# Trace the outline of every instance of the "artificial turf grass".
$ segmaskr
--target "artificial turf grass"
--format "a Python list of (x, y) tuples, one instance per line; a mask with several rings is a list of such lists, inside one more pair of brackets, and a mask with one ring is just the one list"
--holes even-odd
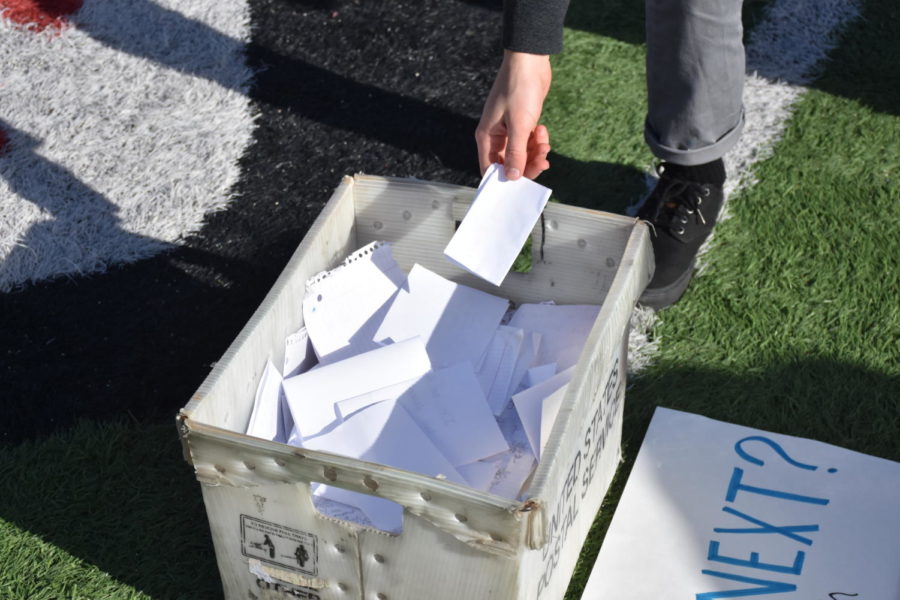
[[(777, 268), (768, 269), (777, 278), (817, 263), (819, 251), (810, 262), (804, 245), (813, 241), (826, 253), (860, 254), (861, 245), (829, 242), (825, 230), (836, 225), (845, 232), (841, 209), (824, 216), (851, 185), (853, 202), (867, 201), (870, 185), (896, 199), (897, 159), (880, 146), (896, 149), (896, 121), (860, 109), (853, 101), (825, 110), (820, 104), (810, 109), (811, 118), (790, 129), (775, 158), (758, 168), (763, 206), (743, 205), (757, 190), (734, 197), (733, 219), (720, 227), (707, 274), (697, 279), (682, 303), (661, 315), (662, 354), (656, 364), (628, 388), (622, 450), (626, 457), (585, 546), (569, 596), (574, 599), (587, 577), (655, 405), (662, 404), (744, 424), (774, 428), (783, 433), (809, 436), (890, 458), (897, 435), (896, 406), (880, 391), (897, 389), (897, 374), (888, 361), (878, 361), (885, 337), (878, 330), (896, 338), (896, 313), (879, 306), (876, 319), (860, 321), (822, 301), (821, 313), (808, 317), (795, 306), (809, 280), (785, 279), (775, 291), (782, 300), (770, 311), (757, 288), (738, 277), (723, 277), (723, 269), (753, 265), (750, 273), (766, 274), (765, 265), (741, 235), (765, 224), (784, 244), (782, 251), (772, 246)], [(117, 432), (83, 426), (62, 436), (23, 447), (0, 449), (0, 474), (7, 482), (32, 472), (30, 495), (0, 493), (0, 565), (10, 556), (17, 571), (0, 570), (1, 591), (29, 585), (23, 597), (68, 597), (96, 585), (99, 591), (83, 598), (207, 598), (221, 595), (199, 491), (181, 455), (170, 423), (154, 427), (123, 427)], [(586, 138), (583, 119), (550, 125), (558, 149), (584, 158), (570, 161), (574, 172), (589, 175), (601, 166), (605, 176), (593, 179), (594, 194), (616, 207), (631, 201), (609, 192), (617, 177), (642, 177), (641, 168), (652, 160), (640, 141), (640, 128), (619, 127), (615, 111), (631, 102), (643, 102), (643, 89), (635, 99), (623, 94), (601, 116), (611, 129), (602, 131), (597, 151)], [(104, 499), (83, 482), (82, 472), (110, 460), (109, 449), (128, 439), (127, 432), (138, 438), (135, 448), (122, 447), (124, 463), (99, 473), (101, 489), (120, 498)], [(885, 279), (896, 273), (896, 245), (881, 235), (874, 246), (885, 250), (874, 256), (859, 256), (864, 269)], [(602, 44), (610, 56), (604, 64), (640, 72), (644, 56), (618, 38)], [(852, 216), (869, 228), (877, 227), (866, 218), (880, 220), (885, 234), (897, 230), (893, 212), (857, 211)], [(837, 152), (843, 133), (867, 136), (861, 151)], [(864, 279), (850, 279), (849, 296), (861, 295), (856, 305), (864, 311), (870, 299)], [(759, 210), (793, 220), (810, 221), (796, 238), (792, 230)], [(59, 570), (46, 569), (39, 578), (27, 576), (34, 563), (62, 560)], [(39, 508), (51, 496), (82, 498), (71, 514), (64, 502), (50, 498), (51, 508)], [(782, 212), (779, 193), (787, 200), (806, 199), (797, 212)], [(556, 60), (556, 88), (567, 84), (565, 60)], [(874, 325), (875, 348), (858, 348), (867, 328)], [(820, 339), (811, 317), (832, 328), (831, 339)], [(823, 81), (840, 79), (845, 65), (829, 71), (815, 86), (825, 89)], [(88, 457), (65, 458), (70, 444), (82, 445)], [(140, 503), (128, 490), (135, 476), (147, 502)], [(791, 332), (798, 323), (806, 345), (790, 346)], [(574, 87), (571, 102), (586, 105), (590, 96)], [(636, 153), (629, 160), (617, 144), (620, 134)], [(758, 304), (742, 299), (743, 305), (719, 306), (743, 295), (756, 296)], [(719, 331), (741, 336), (722, 348)], [(114, 509), (94, 524), (92, 515), (102, 511), (105, 501)], [(720, 263), (739, 247), (750, 255)], [(32, 554), (21, 551), (40, 538), (46, 542)], [(800, 187), (781, 181), (798, 177), (807, 182)], [(618, 170), (617, 152), (632, 166)], [(779, 160), (787, 145), (794, 158)], [(864, 166), (873, 156), (878, 159), (874, 170)], [(172, 488), (171, 495), (158, 495), (157, 488)], [(852, 98), (855, 91), (845, 88), (839, 95)], [(879, 58), (863, 54), (858, 59), (873, 62)], [(614, 70), (608, 84), (619, 85)], [(892, 41), (881, 37), (877, 42), (882, 47)], [(838, 175), (823, 176), (826, 167)], [(153, 459), (157, 446), (164, 456)], [(879, 103), (891, 97), (888, 88)], [(878, 11), (869, 18), (880, 22)]]
[[(846, 87), (840, 97), (812, 89), (798, 103), (775, 155), (753, 169), (758, 182), (730, 199), (730, 218), (718, 226), (704, 275), (695, 278), (682, 301), (662, 313), (654, 334), (662, 339), (658, 359), (629, 388), (623, 428), (623, 461), (585, 544), (566, 598), (579, 599), (655, 407), (660, 405), (775, 432), (810, 438), (893, 460), (900, 460), (900, 355), (896, 346), (900, 328), (900, 308), (896, 300), (899, 247), (896, 203), (900, 195), (900, 125), (896, 116), (879, 108), (884, 100), (867, 91), (856, 100)], [(852, 39), (853, 52), (839, 51), (813, 88), (831, 89), (848, 61), (863, 60), (858, 37)], [(867, 5), (870, 14), (896, 9), (874, 0)], [(877, 51), (869, 41), (869, 55)]]
[(216, 598), (222, 594), (204, 508), (196, 480), (184, 462), (176, 432), (171, 423), (149, 426), (129, 424), (82, 422), (70, 431), (0, 449), (0, 478), (7, 483), (0, 493), (0, 594), (4, 600), (44, 598), (100, 599), (175, 598)]
[(124, 600), (147, 600), (147, 596), (128, 586), (118, 582), (95, 566), (88, 564), (55, 545), (0, 519), (0, 553), (3, 557), (4, 567), (0, 571), (0, 597), (12, 600), (58, 600), (62, 598), (74, 600), (90, 600), (115, 597)]
[[(897, 200), (900, 196), (900, 130), (897, 117), (872, 111), (856, 102), (812, 90), (800, 101), (776, 155), (756, 168), (759, 183), (739, 194), (729, 206), (733, 218), (719, 225), (708, 260), (708, 271), (694, 281), (686, 301), (661, 314), (662, 358), (681, 359), (706, 365), (720, 364), (748, 370), (786, 357), (792, 360), (820, 359), (849, 364), (894, 376), (898, 374), (897, 334), (900, 330), (900, 308), (897, 304), (898, 232)], [(895, 444), (892, 458), (900, 458)]]

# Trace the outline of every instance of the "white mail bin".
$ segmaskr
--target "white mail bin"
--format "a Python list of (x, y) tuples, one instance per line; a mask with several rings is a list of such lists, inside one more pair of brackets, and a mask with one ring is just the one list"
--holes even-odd
[[(226, 598), (230, 600), (302, 598), (328, 600), (549, 600), (563, 597), (583, 543), (619, 462), (629, 316), (652, 274), (653, 262), (647, 228), (635, 219), (554, 203), (548, 205), (532, 236), (533, 267), (529, 273), (510, 273), (499, 290), (454, 266), (441, 254), (474, 196), (475, 189), (423, 181), (358, 175), (344, 178), (256, 312), (176, 419), (186, 456), (200, 482)], [(301, 304), (309, 277), (338, 265), (348, 253), (377, 239), (392, 243), (395, 260), (407, 271), (416, 262), (448, 278), (521, 303), (553, 300), (559, 304), (602, 304), (584, 348), (540, 462), (520, 499), (509, 499), (436, 478), (336, 455), (293, 447), (246, 436), (255, 391), (267, 359), (282, 364), (285, 337), (303, 326)], [(396, 535), (319, 514), (312, 503), (310, 482), (319, 482), (388, 499), (405, 507), (402, 533)]]

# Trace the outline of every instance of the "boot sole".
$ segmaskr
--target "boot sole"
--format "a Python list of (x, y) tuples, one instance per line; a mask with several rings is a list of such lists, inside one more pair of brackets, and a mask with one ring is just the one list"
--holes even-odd
[(640, 297), (638, 302), (643, 305), (658, 310), (665, 308), (674, 304), (682, 297), (692, 278), (693, 270), (695, 261), (693, 259), (688, 268), (673, 282), (667, 286), (655, 288), (647, 288)]

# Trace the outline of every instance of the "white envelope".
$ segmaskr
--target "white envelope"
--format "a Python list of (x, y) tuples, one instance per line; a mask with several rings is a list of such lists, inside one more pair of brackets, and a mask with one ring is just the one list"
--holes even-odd
[(432, 368), (423, 342), (416, 337), (399, 343), (383, 347), (334, 363), (320, 366), (308, 372), (284, 380), (283, 386), (295, 425), (304, 439), (318, 434), (337, 421), (335, 403), (405, 381), (420, 377)]
[(508, 445), (490, 409), (469, 363), (461, 363), (455, 366), (430, 372), (419, 378), (337, 403), (338, 414), (343, 418), (347, 418), (357, 411), (382, 400), (397, 400), (409, 413), (420, 428), (453, 465), (461, 465), (508, 450)]
[(518, 308), (509, 323), (510, 327), (516, 327), (536, 332), (541, 334), (541, 344), (535, 364), (542, 364), (556, 362), (558, 370), (562, 371), (576, 364), (580, 356), (582, 349), (600, 310), (600, 306), (588, 305), (523, 304)]
[(524, 177), (514, 181), (507, 180), (502, 166), (493, 163), (486, 171), (472, 205), (444, 252), (450, 260), (495, 285), (500, 285), (512, 266), (550, 197), (551, 190)]
[(396, 342), (419, 336), (425, 343), (430, 357), (436, 368), (448, 367), (465, 361), (476, 364), (484, 351), (509, 306), (509, 301), (448, 280), (417, 264), (411, 270), (405, 283), (393, 301), (374, 338), (379, 343)]
[(524, 340), (519, 352), (516, 363), (507, 384), (504, 394), (503, 407), (507, 404), (514, 393), (516, 393), (530, 367), (534, 365), (537, 358), (542, 337), (540, 333), (529, 331), (525, 335)]
[[(324, 451), (420, 473), (429, 476), (443, 476), (450, 481), (464, 484), (465, 480), (419, 427), (399, 402), (389, 400), (377, 403), (355, 413), (332, 430), (319, 436), (304, 440), (304, 447), (315, 450)], [(320, 485), (315, 491), (316, 495), (322, 496), (360, 508), (375, 526), (386, 531), (397, 532), (402, 528), (402, 509), (398, 510), (399, 505), (363, 494), (354, 494), (349, 502), (346, 491), (326, 485)]]
[(303, 301), (304, 322), (317, 355), (322, 363), (329, 363), (376, 348), (373, 338), (396, 292), (405, 279), (405, 275), (391, 256), (390, 244), (382, 242), (373, 242), (350, 255), (341, 265), (333, 270), (319, 274), (307, 282), (307, 291)]
[(525, 487), (537, 464), (536, 458), (529, 452), (519, 449), (510, 452), (504, 457), (497, 474), (488, 491), (499, 496), (511, 499), (520, 499)]
[(518, 498), (526, 481), (533, 471), (535, 464), (534, 458), (530, 453), (520, 449), (509, 451), (478, 461), (457, 467), (458, 471), (464, 477), (471, 487), (507, 498), (512, 499)]
[[(513, 402), (529, 441), (533, 453), (539, 460), (544, 445), (555, 420), (559, 405), (566, 387), (574, 374), (575, 367), (571, 367), (533, 387), (524, 390), (513, 396)], [(550, 407), (546, 412), (544, 407), (546, 401)]]
[(555, 362), (533, 367), (529, 369), (521, 385), (523, 389), (534, 386), (550, 378), (556, 374), (557, 370), (557, 366)]
[(498, 326), (482, 358), (477, 374), (481, 387), (494, 414), (499, 416), (510, 398), (506, 394), (527, 332), (521, 329), (505, 326)]
[(400, 402), (435, 445), (455, 465), (464, 464), (508, 450), (508, 445), (484, 396), (470, 364), (461, 363), (452, 367), (434, 371), (426, 375), (399, 397)]
[(336, 403), (335, 407), (337, 415), (341, 420), (348, 418), (353, 414), (360, 410), (382, 401), (387, 400), (397, 400), (412, 387), (421, 381), (421, 376), (413, 379), (408, 380), (376, 390), (371, 391)]
[(288, 412), (283, 400), (282, 387), (282, 377), (270, 359), (267, 363), (258, 385), (253, 407), (246, 434), (252, 436), (282, 443), (286, 441), (285, 431), (286, 427), (285, 417), (291, 418), (283, 413)]
[(285, 340), (285, 354), (283, 368), (284, 377), (287, 378), (300, 374), (308, 370), (317, 363), (317, 359), (306, 329), (303, 326), (300, 330), (288, 336)]
[(457, 466), (457, 470), (464, 478), (470, 487), (483, 491), (488, 491), (493, 483), (495, 478), (506, 455), (506, 452), (502, 455), (491, 457), (463, 465)]

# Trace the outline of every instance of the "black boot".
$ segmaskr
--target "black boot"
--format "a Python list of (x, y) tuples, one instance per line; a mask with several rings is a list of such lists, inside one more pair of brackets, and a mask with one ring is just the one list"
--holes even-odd
[(724, 167), (721, 160), (696, 167), (686, 167), (663, 163), (658, 169), (660, 179), (637, 215), (650, 225), (656, 268), (653, 278), (639, 301), (646, 306), (659, 309), (672, 305), (682, 296), (691, 279), (697, 252), (712, 231), (723, 202)]

